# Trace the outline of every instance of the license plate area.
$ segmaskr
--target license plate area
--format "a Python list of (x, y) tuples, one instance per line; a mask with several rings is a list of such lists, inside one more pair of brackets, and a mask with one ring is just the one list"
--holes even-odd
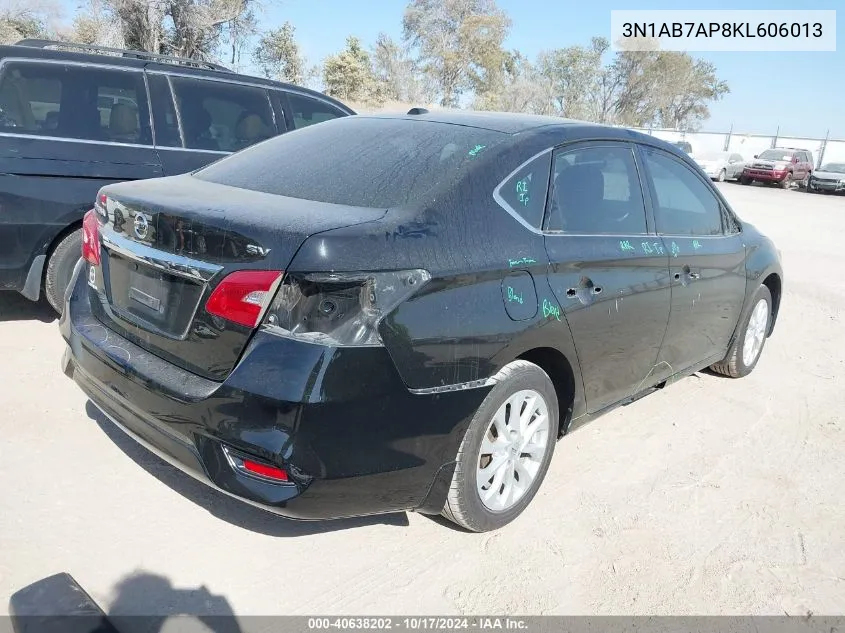
[(168, 273), (157, 268), (122, 256), (114, 252), (109, 252), (107, 260), (108, 274), (107, 295), (111, 308), (118, 316), (143, 327), (148, 326), (152, 330), (171, 338), (181, 339), (186, 338), (204, 290), (204, 286), (189, 279)]

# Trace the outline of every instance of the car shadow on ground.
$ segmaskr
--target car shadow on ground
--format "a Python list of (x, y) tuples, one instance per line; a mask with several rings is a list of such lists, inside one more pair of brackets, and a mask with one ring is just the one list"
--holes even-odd
[(320, 521), (299, 521), (276, 515), (228, 496), (198, 481), (174, 467), (133, 440), (104, 416), (90, 400), (86, 405), (86, 413), (121, 451), (150, 474), (190, 501), (200, 506), (219, 519), (253, 532), (275, 537), (297, 537), (380, 524), (404, 527), (410, 525), (405, 512), (355, 518)]
[(58, 316), (43, 296), (39, 302), (32, 302), (16, 292), (8, 291), (0, 291), (0, 322), (36, 320), (46, 323), (57, 322)]
[[(166, 622), (172, 618), (179, 618), (178, 630), (202, 630), (217, 633), (247, 633), (243, 627), (247, 621), (259, 624), (259, 618), (250, 618), (240, 621), (225, 596), (214, 594), (205, 586), (194, 588), (176, 588), (166, 576), (144, 572), (136, 572), (125, 577), (114, 587), (114, 596), (107, 614), (73, 576), (67, 573), (60, 573), (39, 580), (15, 592), (9, 600), (9, 610), (14, 630), (32, 633), (152, 633), (175, 629)], [(203, 625), (197, 629), (196, 620)]]

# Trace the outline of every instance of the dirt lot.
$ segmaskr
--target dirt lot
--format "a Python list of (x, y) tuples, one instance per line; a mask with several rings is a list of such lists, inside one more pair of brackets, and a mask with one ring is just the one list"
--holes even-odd
[(845, 613), (845, 335), (842, 318), (845, 305), (845, 199), (729, 184), (721, 185), (739, 213), (771, 235), (783, 251), (786, 280), (780, 320), (753, 375), (736, 381), (707, 374), (693, 376), (581, 429), (559, 443), (545, 484), (527, 513), (497, 534), (464, 534), (430, 518), (414, 514), (318, 524), (290, 522), (233, 501), (201, 486), (132, 444), (100, 418), (59, 368), (63, 344), (50, 313), (11, 296), (0, 297), (0, 390), (5, 411), (0, 424), (0, 611), (13, 590), (51, 574), (67, 570), (112, 613), (227, 612), (239, 614), (669, 614), (804, 614)]

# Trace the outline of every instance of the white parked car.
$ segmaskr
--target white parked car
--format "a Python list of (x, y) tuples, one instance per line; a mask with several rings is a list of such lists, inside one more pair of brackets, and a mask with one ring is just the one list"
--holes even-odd
[(742, 173), (745, 161), (741, 155), (733, 152), (721, 151), (711, 151), (694, 154), (692, 157), (711, 179), (719, 181), (739, 179)]

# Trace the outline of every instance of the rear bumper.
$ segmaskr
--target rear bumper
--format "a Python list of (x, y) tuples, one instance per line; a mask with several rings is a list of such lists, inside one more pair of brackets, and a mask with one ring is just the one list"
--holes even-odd
[[(198, 377), (161, 359), (104, 327), (93, 315), (84, 274), (85, 262), (79, 261), (59, 326), (68, 345), (62, 366), (101, 411), (134, 439), (187, 474), (237, 498), (284, 516), (302, 519), (338, 518), (405, 510), (439, 513), (445, 501), (460, 440), (489, 388), (425, 395), (412, 394), (401, 381), (386, 350), (380, 348), (336, 349), (295, 341), (258, 331), (233, 372), (221, 383)], [(255, 479), (232, 468), (223, 451), (225, 446), (287, 469), (291, 482), (278, 483)]]

